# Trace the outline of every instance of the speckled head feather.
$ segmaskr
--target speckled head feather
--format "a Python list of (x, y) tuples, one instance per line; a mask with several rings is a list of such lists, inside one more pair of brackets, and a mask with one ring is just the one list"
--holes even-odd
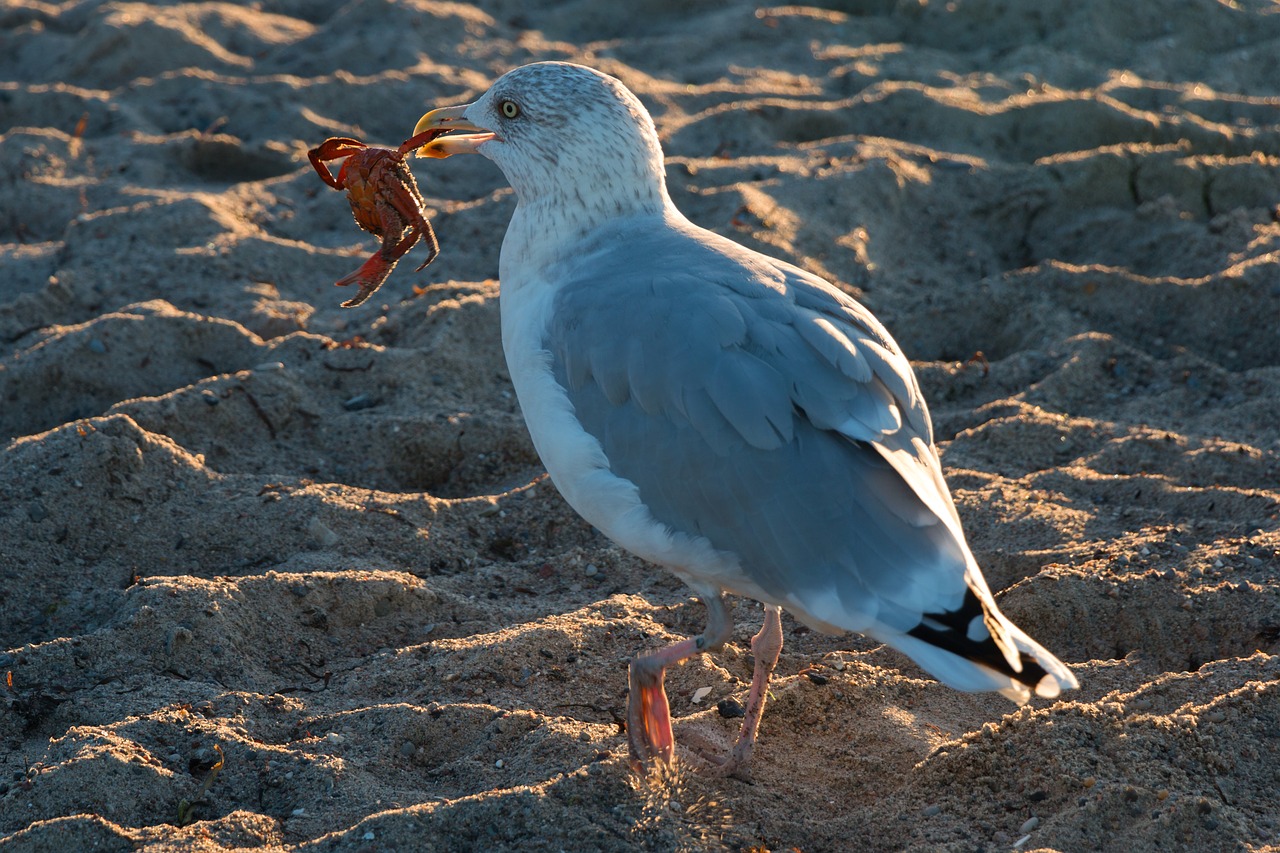
[(465, 112), (467, 120), (494, 131), (498, 138), (479, 149), (501, 167), (524, 205), (568, 203), (591, 211), (599, 218), (636, 213), (659, 213), (666, 199), (663, 157), (654, 124), (645, 107), (619, 80), (584, 66), (561, 62), (541, 62), (520, 67), (504, 75)]

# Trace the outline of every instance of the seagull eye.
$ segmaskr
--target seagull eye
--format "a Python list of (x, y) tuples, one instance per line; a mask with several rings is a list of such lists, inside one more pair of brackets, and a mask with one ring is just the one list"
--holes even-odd
[(515, 119), (520, 113), (520, 108), (518, 104), (511, 100), (502, 100), (499, 104), (499, 110), (503, 116), (509, 119)]

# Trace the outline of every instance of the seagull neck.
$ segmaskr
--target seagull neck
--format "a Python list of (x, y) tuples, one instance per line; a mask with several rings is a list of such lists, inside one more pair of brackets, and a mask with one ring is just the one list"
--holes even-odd
[(678, 215), (663, 187), (655, 197), (647, 199), (628, 199), (626, 203), (602, 195), (590, 200), (577, 195), (571, 198), (544, 196), (532, 202), (521, 199), (517, 205), (503, 243), (500, 262), (500, 276), (503, 281), (524, 279), (533, 276), (573, 254), (584, 238), (601, 227), (624, 218), (668, 215), (671, 211)]

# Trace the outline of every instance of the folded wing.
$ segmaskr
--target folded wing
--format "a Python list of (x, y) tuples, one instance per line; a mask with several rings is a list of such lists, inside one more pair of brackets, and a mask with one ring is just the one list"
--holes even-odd
[(1034, 690), (1047, 697), (1076, 684), (1068, 669), (1000, 613), (967, 546), (932, 443), (930, 419), (909, 363), (884, 329), (863, 307), (822, 280), (689, 225), (656, 220), (626, 223), (618, 235), (601, 234), (584, 269), (608, 271), (607, 287), (588, 279), (561, 282), (546, 340), (552, 367), (586, 430), (600, 442), (614, 473), (634, 482), (654, 518), (673, 529), (706, 537), (717, 549), (736, 555), (743, 577), (721, 580), (729, 590), (765, 596), (817, 628), (859, 631), (895, 645), (944, 682), (965, 690), (998, 690), (1021, 702)]

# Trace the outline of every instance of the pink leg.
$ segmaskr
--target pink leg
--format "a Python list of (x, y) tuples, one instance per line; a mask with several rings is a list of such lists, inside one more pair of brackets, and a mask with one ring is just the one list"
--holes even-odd
[(708, 611), (708, 626), (701, 635), (633, 659), (629, 668), (629, 691), (627, 713), (627, 728), (631, 765), (636, 772), (645, 773), (653, 760), (670, 765), (674, 755), (674, 738), (671, 727), (669, 705), (663, 684), (666, 668), (683, 662), (700, 652), (718, 650), (732, 635), (732, 622), (722, 594), (703, 598)]
[(751, 647), (755, 661), (752, 684), (746, 704), (744, 720), (736, 744), (718, 770), (724, 774), (738, 776), (744, 771), (750, 760), (767, 697), (768, 686), (779, 657), (783, 642), (779, 607), (765, 604), (765, 618), (760, 632), (752, 638)]

